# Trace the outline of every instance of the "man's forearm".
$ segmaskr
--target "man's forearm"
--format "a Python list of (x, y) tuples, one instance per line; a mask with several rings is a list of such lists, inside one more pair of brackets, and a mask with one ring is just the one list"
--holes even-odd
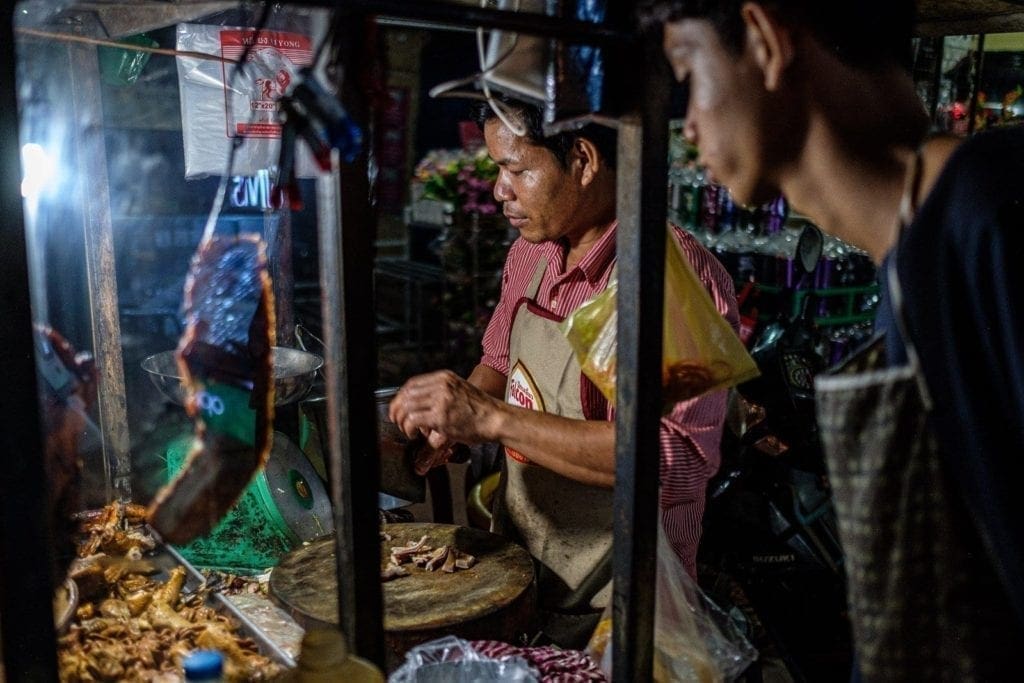
[(502, 401), (499, 409), (494, 412), (489, 420), (495, 440), (521, 453), (536, 463), (574, 480), (593, 485), (611, 487), (614, 482), (614, 422), (578, 420), (512, 406), (504, 402), (506, 377), (492, 368), (481, 364), (474, 369), (468, 380), (487, 394)]
[(613, 422), (578, 420), (504, 404), (491, 420), (494, 439), (526, 456), (533, 462), (574, 480), (596, 486), (611, 487), (614, 483), (615, 428)]

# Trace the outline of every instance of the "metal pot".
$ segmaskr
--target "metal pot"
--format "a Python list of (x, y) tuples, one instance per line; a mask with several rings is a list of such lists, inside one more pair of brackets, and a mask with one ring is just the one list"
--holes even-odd
[(399, 387), (388, 387), (375, 390), (375, 400), (378, 423), (379, 437), (404, 446), (409, 440), (396, 424), (391, 421), (388, 416), (389, 405), (399, 390)]
[[(421, 439), (409, 440), (395, 424), (388, 419), (388, 407), (399, 387), (388, 387), (375, 390), (378, 443), (380, 459), (381, 492), (411, 502), (423, 502), (426, 498), (426, 482), (424, 477), (416, 474), (414, 467), (415, 454), (423, 444)], [(327, 403), (325, 397), (314, 397), (302, 401), (300, 408), (312, 424), (317, 434), (319, 450), (324, 456), (329, 452), (327, 418)]]

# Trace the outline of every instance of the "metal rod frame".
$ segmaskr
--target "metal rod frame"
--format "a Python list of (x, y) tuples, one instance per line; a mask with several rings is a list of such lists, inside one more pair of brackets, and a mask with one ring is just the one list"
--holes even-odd
[(439, 28), (468, 28), (503, 29), (533, 35), (557, 38), (569, 43), (583, 43), (598, 46), (621, 44), (630, 38), (632, 34), (604, 25), (535, 13), (493, 9), (436, 0), (420, 0), (413, 2), (406, 0), (293, 0), (289, 4), (328, 7), (354, 15), (384, 17), (394, 20), (407, 19), (435, 24)]
[(614, 500), (612, 680), (618, 683), (652, 679), (659, 474), (659, 429), (661, 410), (661, 373), (667, 195), (666, 185), (668, 137), (669, 81), (659, 41), (644, 41), (636, 58), (617, 62), (619, 88), (625, 92), (631, 73), (634, 80), (628, 100), (635, 103), (631, 113), (619, 118), (617, 204), (619, 223), (617, 238), (618, 296), (616, 404), (616, 472)]
[(372, 310), (372, 259), (365, 256), (372, 252), (372, 231), (356, 214), (365, 194), (351, 191), (361, 181), (365, 185), (366, 175), (343, 170), (336, 158), (331, 176), (318, 182), (320, 271), (323, 338), (328, 362), (324, 367), (328, 416), (328, 478), (334, 516), (336, 571), (338, 591), (339, 623), (352, 651), (384, 668), (383, 637), (383, 602), (380, 579), (378, 503), (379, 471), (373, 391), (376, 362)]
[(74, 129), (75, 167), (82, 205), (84, 250), (90, 305), (93, 348), (99, 375), (97, 400), (101, 434), (106, 489), (105, 500), (131, 501), (131, 459), (116, 274), (109, 184), (103, 125), (100, 72), (97, 49), (93, 46), (68, 44), (73, 111), (76, 120), (89, 122), (87, 127)]
[(978, 40), (974, 56), (972, 74), (972, 91), (968, 116), (969, 116), (968, 133), (970, 135), (976, 133), (976, 120), (979, 103), (979, 97), (982, 75), (984, 67), (984, 56), (985, 34), (983, 33), (978, 36)]

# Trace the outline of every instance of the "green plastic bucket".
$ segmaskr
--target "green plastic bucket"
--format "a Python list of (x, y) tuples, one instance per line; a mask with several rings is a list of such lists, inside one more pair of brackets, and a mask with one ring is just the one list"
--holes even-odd
[[(331, 532), (332, 524), (329, 501), (322, 482), (304, 455), (282, 434), (275, 432), (273, 448), (267, 466), (256, 475), (237, 502), (212, 531), (178, 548), (182, 555), (195, 566), (234, 573), (258, 573), (275, 566), (283, 556), (303, 542)], [(175, 438), (167, 447), (166, 454), (168, 481), (181, 467), (193, 441), (191, 433)]]

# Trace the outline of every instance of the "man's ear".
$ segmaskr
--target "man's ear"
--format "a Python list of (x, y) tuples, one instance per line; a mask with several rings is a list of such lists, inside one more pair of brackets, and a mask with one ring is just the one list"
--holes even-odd
[(794, 58), (794, 42), (790, 27), (781, 23), (776, 15), (758, 3), (748, 2), (741, 7), (741, 15), (745, 25), (747, 40), (747, 49), (752, 51), (753, 57), (764, 75), (764, 85), (767, 90), (772, 91), (778, 88), (784, 73)]
[(579, 165), (581, 174), (580, 179), (581, 185), (585, 187), (593, 182), (604, 162), (595, 144), (589, 138), (577, 137), (574, 141), (570, 153), (570, 163)]

